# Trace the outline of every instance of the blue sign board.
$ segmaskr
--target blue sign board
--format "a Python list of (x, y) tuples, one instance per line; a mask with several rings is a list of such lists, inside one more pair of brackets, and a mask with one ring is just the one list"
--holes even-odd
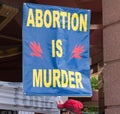
[(23, 84), (24, 94), (29, 95), (45, 95), (50, 96), (48, 95), (57, 96), (90, 96), (92, 95), (91, 91), (90, 76), (89, 50), (89, 43), (90, 21), (90, 11), (81, 9), (56, 6), (43, 5), (37, 4), (23, 3), (23, 28), (22, 30), (23, 36)]

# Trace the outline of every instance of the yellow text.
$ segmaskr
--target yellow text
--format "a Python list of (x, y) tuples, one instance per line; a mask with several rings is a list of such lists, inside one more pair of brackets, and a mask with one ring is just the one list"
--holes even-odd
[(53, 28), (64, 29), (76, 31), (85, 32), (87, 31), (88, 14), (81, 14), (83, 13), (77, 14), (79, 13), (73, 12), (74, 13), (69, 12), (54, 10), (50, 11), (52, 10), (47, 10), (43, 11), (42, 9), (35, 9), (35, 10), (31, 8), (29, 8), (27, 17), (27, 21), (26, 26), (29, 27), (34, 27), (39, 28), (43, 27), (48, 28), (52, 27)]
[(55, 69), (33, 69), (33, 84), (32, 82), (33, 87), (42, 87), (51, 88), (49, 87), (57, 88), (55, 87), (62, 88), (60, 87), (64, 88), (68, 88), (66, 87), (73, 88), (79, 88), (83, 89), (84, 87), (82, 81), (82, 74), (79, 72), (70, 71)]

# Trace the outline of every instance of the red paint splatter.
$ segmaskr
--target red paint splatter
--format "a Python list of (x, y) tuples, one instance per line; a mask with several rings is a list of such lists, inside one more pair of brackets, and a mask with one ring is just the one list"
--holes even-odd
[(41, 48), (40, 43), (37, 44), (34, 40), (34, 42), (30, 42), (30, 47), (32, 50), (31, 54), (29, 55), (38, 57), (42, 58), (41, 52), (42, 53), (43, 52)]
[(71, 58), (75, 58), (80, 59), (82, 58), (81, 54), (82, 54), (84, 50), (84, 46), (78, 45), (79, 46), (76, 45), (72, 51), (72, 54)]

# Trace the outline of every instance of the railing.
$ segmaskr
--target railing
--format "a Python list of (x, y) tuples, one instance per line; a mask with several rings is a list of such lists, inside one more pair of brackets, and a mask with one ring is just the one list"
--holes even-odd
[(48, 112), (54, 114), (58, 114), (59, 111), (58, 110), (56, 106), (56, 102), (55, 101), (56, 97), (52, 96), (27, 96), (23, 95), (22, 87), (22, 83), (12, 82), (6, 82), (0, 81), (0, 109), (12, 110), (21, 111), (26, 111), (37, 112), (46, 113)]

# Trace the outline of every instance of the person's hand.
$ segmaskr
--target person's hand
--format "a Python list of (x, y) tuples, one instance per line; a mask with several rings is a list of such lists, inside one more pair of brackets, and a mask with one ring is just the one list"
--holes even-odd
[(63, 104), (64, 103), (60, 98), (57, 102), (57, 104)]

